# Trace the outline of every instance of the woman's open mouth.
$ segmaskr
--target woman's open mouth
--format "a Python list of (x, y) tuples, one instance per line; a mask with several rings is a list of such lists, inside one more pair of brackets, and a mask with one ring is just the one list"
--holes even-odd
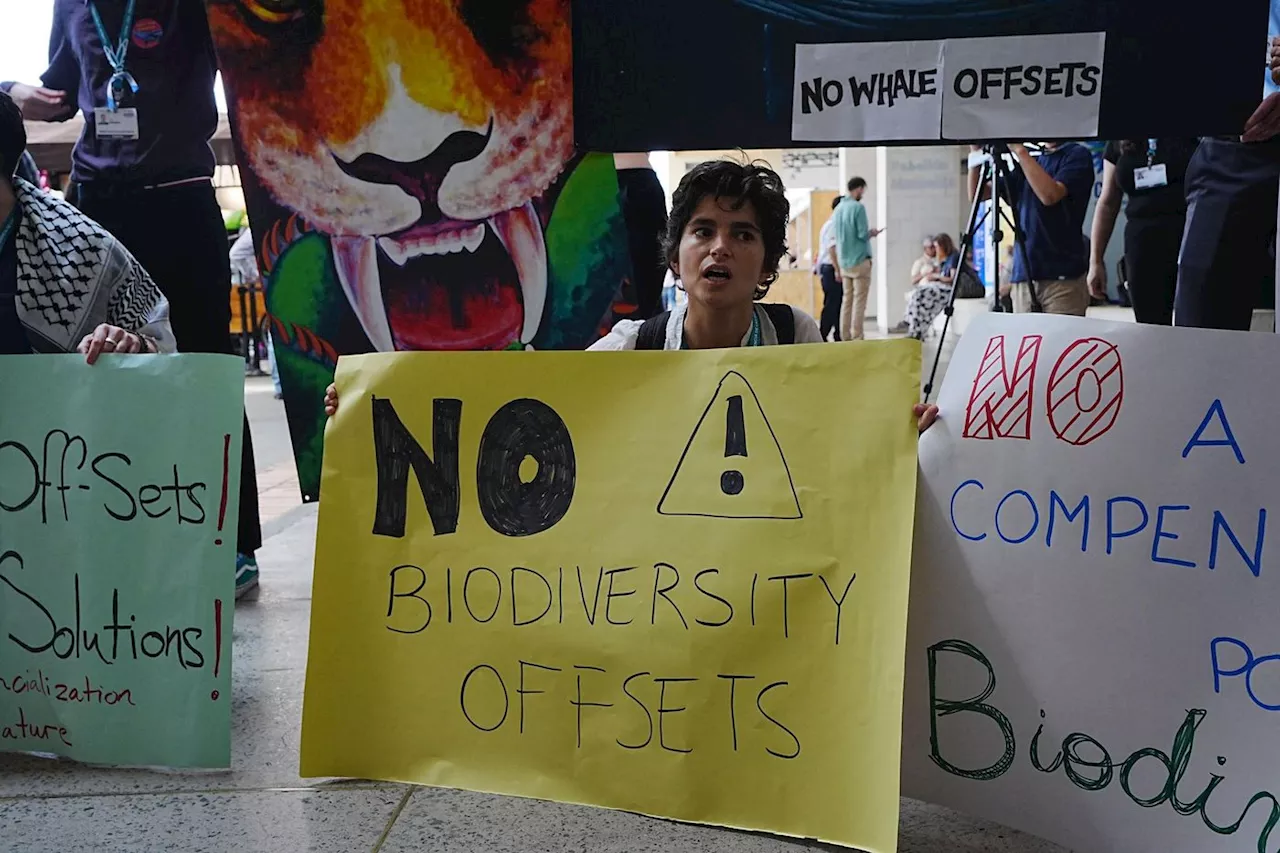
[(728, 267), (719, 264), (715, 264), (708, 267), (702, 271), (703, 278), (714, 284), (724, 284), (731, 280), (732, 274)]
[(496, 349), (530, 341), (540, 325), (546, 295), (547, 261), (541, 221), (532, 201), (519, 208), (503, 212), (478, 223), (450, 220), (416, 225), (390, 236), (333, 236), (332, 242), (339, 279), (373, 346), (377, 351)]

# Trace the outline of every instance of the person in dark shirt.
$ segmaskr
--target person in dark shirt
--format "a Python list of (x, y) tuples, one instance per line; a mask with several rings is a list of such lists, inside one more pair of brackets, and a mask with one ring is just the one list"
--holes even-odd
[(1171, 326), (1178, 273), (1178, 258), (1185, 224), (1186, 208), (1184, 178), (1198, 140), (1176, 138), (1114, 141), (1105, 146), (1102, 190), (1095, 212), (1091, 236), (1091, 257), (1088, 281), (1092, 294), (1105, 299), (1107, 276), (1104, 257), (1125, 195), (1128, 199), (1124, 237), (1124, 255), (1128, 288), (1137, 322)]
[[(73, 151), (72, 177), (80, 209), (120, 240), (148, 271), (170, 302), (173, 329), (182, 352), (230, 352), (230, 269), (224, 225), (212, 183), (215, 161), (209, 142), (218, 125), (214, 89), (216, 58), (202, 0), (54, 0), (48, 67), (39, 86), (2, 82), (29, 120), (59, 121), (83, 111), (86, 125)], [(257, 568), (253, 554), (262, 543), (252, 445), (247, 420), (244, 427), (238, 541), (237, 596), (257, 587)]]
[(16, 174), (27, 141), (22, 116), (11, 98), (0, 92), (0, 355), (80, 352), (93, 365), (102, 353), (171, 353), (175, 348), (165, 299), (148, 275), (118, 241), (74, 208)]
[[(1088, 257), (1084, 241), (1083, 226), (1094, 181), (1092, 157), (1084, 146), (1074, 143), (1043, 143), (1041, 157), (1033, 157), (1021, 143), (1008, 145), (1020, 168), (1014, 170), (1004, 190), (1018, 212), (1018, 225), (1026, 251), (1015, 241), (1011, 284), (1013, 305), (1017, 312), (1029, 312), (1038, 308), (1048, 313), (1084, 316), (1090, 303), (1087, 283)], [(978, 191), (979, 172), (976, 167), (969, 170), (969, 193), (971, 200)], [(990, 194), (989, 186), (983, 185), (984, 198)]]

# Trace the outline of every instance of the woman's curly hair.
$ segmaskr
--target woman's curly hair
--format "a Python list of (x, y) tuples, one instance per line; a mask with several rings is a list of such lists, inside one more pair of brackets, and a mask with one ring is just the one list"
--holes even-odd
[(781, 177), (766, 164), (757, 162), (742, 163), (732, 160), (714, 160), (698, 164), (683, 177), (673, 195), (673, 203), (662, 244), (668, 267), (676, 263), (683, 234), (697, 207), (708, 196), (730, 202), (729, 209), (738, 210), (749, 200), (756, 212), (765, 250), (764, 269), (765, 277), (756, 287), (754, 299), (762, 299), (776, 280), (781, 259), (787, 250), (786, 239), (790, 208)]

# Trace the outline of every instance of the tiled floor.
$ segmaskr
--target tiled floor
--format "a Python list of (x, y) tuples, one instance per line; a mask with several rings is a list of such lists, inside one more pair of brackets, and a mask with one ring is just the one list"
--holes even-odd
[[(811, 843), (670, 822), (592, 808), (384, 783), (305, 779), (298, 777), (298, 750), (309, 619), (316, 509), (284, 498), (291, 486), (276, 468), (288, 440), (263, 433), (259, 458), (268, 457), (260, 485), (280, 492), (263, 524), (270, 537), (259, 554), (263, 583), (260, 601), (238, 605), (234, 623), (232, 770), (226, 772), (194, 773), (107, 769), (13, 755), (0, 756), (0, 851), (19, 853), (74, 853), (78, 851), (208, 851), (212, 853), (290, 853), (294, 851), (349, 851), (481, 853), (590, 851), (597, 853), (701, 853), (705, 851), (780, 853), (823, 848)], [(1063, 853), (1058, 848), (1017, 833), (915, 802), (903, 801), (901, 853)], [(257, 443), (259, 429), (283, 429), (283, 416), (269, 409), (270, 395), (250, 406)]]

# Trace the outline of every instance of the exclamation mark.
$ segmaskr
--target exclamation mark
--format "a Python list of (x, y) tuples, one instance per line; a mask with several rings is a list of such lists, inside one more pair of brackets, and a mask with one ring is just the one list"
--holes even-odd
[[(230, 434), (224, 434), (224, 446), (222, 468), (221, 497), (217, 529), (218, 533), (222, 532), (224, 523), (228, 497), (228, 485)], [(222, 546), (222, 538), (216, 538), (215, 545)]]
[[(728, 405), (726, 419), (725, 457), (737, 456), (748, 457), (743, 412), (743, 399), (741, 395), (735, 395), (728, 398)], [(720, 486), (723, 493), (732, 496), (741, 493), (745, 484), (743, 474), (734, 468), (722, 473)]]
[[(214, 600), (215, 632), (215, 661), (213, 669), (213, 674), (215, 679), (219, 676), (222, 644), (222, 602), (219, 598)], [(211, 699), (215, 701), (219, 698), (219, 693), (216, 689), (211, 692)]]

